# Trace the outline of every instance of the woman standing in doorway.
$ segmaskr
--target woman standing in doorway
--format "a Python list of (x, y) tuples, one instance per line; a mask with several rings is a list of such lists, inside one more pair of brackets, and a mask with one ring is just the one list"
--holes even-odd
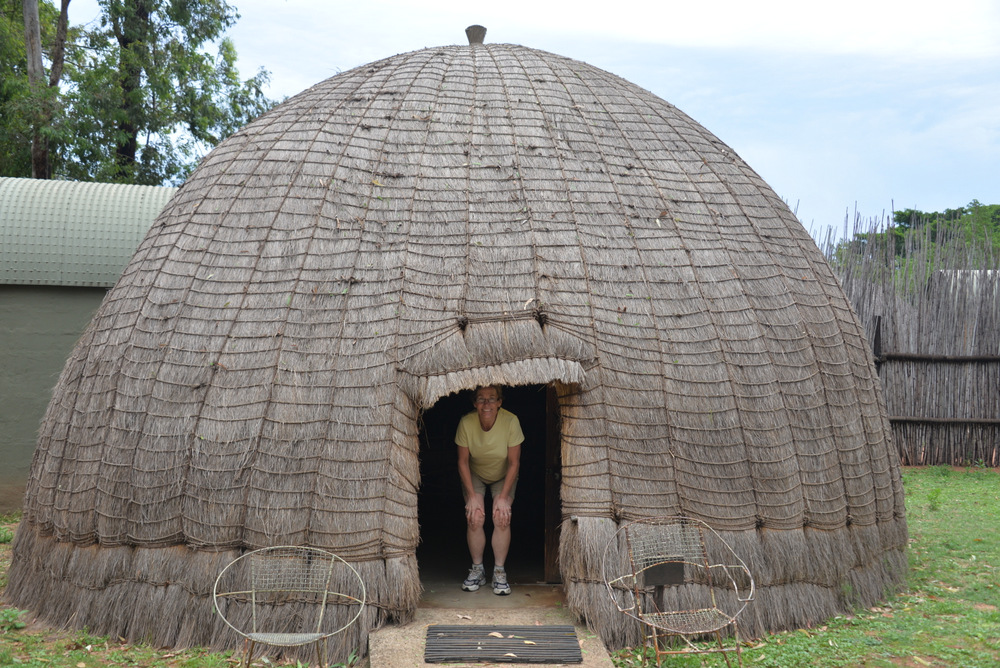
[(505, 563), (511, 540), (511, 507), (518, 477), (521, 447), (524, 437), (518, 418), (502, 407), (502, 389), (498, 386), (491, 385), (478, 387), (474, 396), (475, 411), (467, 414), (460, 420), (455, 438), (458, 449), (458, 466), (464, 498), (467, 523), (467, 540), (472, 563), (469, 573), (462, 586), (464, 591), (477, 591), (486, 581), (483, 560), (486, 542), (485, 529), (485, 492), (489, 487), (492, 500), (492, 516), (494, 527), (491, 541), (494, 559), (492, 587), (495, 595), (509, 595), (511, 590), (506, 576)]

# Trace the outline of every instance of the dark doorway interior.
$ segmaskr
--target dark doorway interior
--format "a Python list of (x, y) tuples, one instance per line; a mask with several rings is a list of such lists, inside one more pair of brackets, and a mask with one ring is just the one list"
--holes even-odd
[[(441, 398), (434, 406), (423, 413), (420, 424), (420, 448), (421, 482), (418, 503), (421, 539), (417, 554), (422, 579), (451, 577), (460, 583), (470, 563), (465, 536), (464, 506), (457, 470), (457, 455), (454, 435), (460, 416), (473, 410), (471, 390)], [(504, 387), (503, 407), (517, 415), (525, 435), (519, 479), (512, 514), (512, 543), (506, 566), (511, 582), (524, 584), (542, 582), (545, 574), (546, 446), (547, 442), (546, 401), (547, 387), (540, 385)], [(492, 568), (492, 555), (488, 544), (485, 562), (488, 569)], [(487, 537), (492, 533), (492, 527), (487, 507)]]

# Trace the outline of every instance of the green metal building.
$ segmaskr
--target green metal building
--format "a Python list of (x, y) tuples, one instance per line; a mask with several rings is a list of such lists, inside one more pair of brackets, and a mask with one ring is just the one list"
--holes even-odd
[(37, 430), (64, 362), (109, 288), (113, 286), (145, 234), (176, 188), (9, 178), (0, 178), (0, 463), (0, 513), (19, 508), (35, 444)]

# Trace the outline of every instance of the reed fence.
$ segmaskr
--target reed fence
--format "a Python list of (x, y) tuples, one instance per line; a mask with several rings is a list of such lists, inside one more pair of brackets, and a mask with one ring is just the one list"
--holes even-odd
[(882, 384), (896, 446), (904, 465), (1000, 466), (1000, 269), (997, 249), (987, 239), (973, 237), (967, 230), (926, 226), (908, 234), (902, 244), (897, 244), (891, 224), (885, 234), (878, 233), (880, 226), (870, 225), (867, 234), (855, 233), (850, 241), (826, 246), (826, 252), (868, 336)]

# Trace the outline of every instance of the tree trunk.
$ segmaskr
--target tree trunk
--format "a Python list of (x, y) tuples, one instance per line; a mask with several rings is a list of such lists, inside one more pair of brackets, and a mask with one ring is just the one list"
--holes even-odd
[[(61, 6), (56, 35), (52, 55), (52, 63), (49, 78), (49, 84), (50, 88), (54, 88), (58, 86), (60, 81), (64, 63), (65, 51), (65, 45), (67, 37), (68, 27), (68, 7), (71, 0), (61, 0)], [(32, 0), (34, 3), (38, 0)]]
[(43, 66), (38, 5), (37, 0), (22, 0), (22, 6), (25, 29), (25, 40), (28, 77), (33, 99), (35, 103), (32, 116), (33, 134), (31, 151), (32, 177), (42, 179), (51, 178), (47, 142), (40, 131), (47, 120), (47, 102), (45, 74)]

